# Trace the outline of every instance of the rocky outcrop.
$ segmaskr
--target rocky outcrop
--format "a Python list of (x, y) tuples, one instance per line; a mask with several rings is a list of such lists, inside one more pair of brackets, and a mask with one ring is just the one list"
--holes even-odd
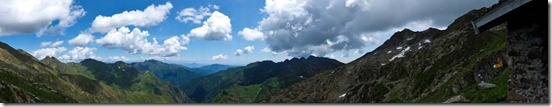
[(478, 88), (481, 89), (487, 89), (496, 87), (496, 85), (494, 84), (483, 82), (482, 82), (478, 84)]
[(471, 101), (469, 100), (463, 96), (462, 95), (459, 95), (452, 97), (442, 103), (468, 103)]
[(0, 98), (0, 102), (6, 102), (25, 103), (36, 103), (43, 102), (41, 99), (29, 93), (22, 90), (18, 87), (13, 85), (6, 85), (2, 83), (0, 85), (0, 94), (5, 98)]

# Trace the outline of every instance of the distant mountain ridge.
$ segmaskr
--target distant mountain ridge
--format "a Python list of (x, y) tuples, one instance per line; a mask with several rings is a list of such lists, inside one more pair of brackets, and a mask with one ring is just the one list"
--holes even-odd
[(0, 41), (0, 102), (15, 103), (181, 103), (192, 102), (184, 92), (177, 88), (166, 82), (161, 80), (152, 74), (147, 72), (141, 72), (125, 63), (120, 61), (112, 64), (108, 64), (103, 62), (91, 59), (86, 59), (78, 63), (71, 62), (69, 63), (64, 63), (53, 57), (47, 57), (39, 61), (29, 54), (21, 50), (17, 50)]
[(166, 80), (180, 88), (186, 85), (187, 82), (193, 79), (205, 76), (202, 71), (194, 71), (190, 68), (181, 65), (175, 64), (170, 64), (166, 63), (156, 60), (151, 59), (143, 62), (136, 62), (129, 64), (131, 65), (142, 71), (149, 71), (153, 73), (154, 75), (163, 80)]
[(249, 103), (257, 100), (257, 99), (271, 94), (290, 85), (316, 74), (319, 70), (327, 69), (343, 65), (343, 63), (333, 59), (312, 56), (308, 58), (294, 58), (290, 60), (286, 60), (281, 62), (262, 61), (251, 63), (246, 66), (231, 68), (207, 76), (192, 80), (184, 89), (195, 102), (208, 103), (206, 102), (219, 103)]
[(228, 68), (237, 67), (237, 66), (226, 65), (222, 64), (209, 64), (211, 65), (207, 65), (195, 68), (190, 68), (190, 70), (198, 72), (203, 74), (206, 75), (212, 74), (217, 72), (220, 71), (228, 69)]
[(189, 68), (197, 68), (203, 66), (205, 66), (205, 64), (191, 63), (178, 63), (181, 65), (185, 66)]

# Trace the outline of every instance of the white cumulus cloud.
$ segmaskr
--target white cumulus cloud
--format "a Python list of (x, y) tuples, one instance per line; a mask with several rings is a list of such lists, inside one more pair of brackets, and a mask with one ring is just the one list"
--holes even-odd
[(257, 29), (244, 28), (243, 30), (238, 32), (238, 34), (243, 36), (245, 40), (250, 41), (259, 40), (263, 40), (264, 38), (264, 34)]
[(267, 53), (273, 52), (267, 47), (264, 48), (259, 51)]
[(64, 47), (54, 47), (50, 48), (45, 48), (39, 49), (35, 51), (34, 50), (31, 54), (37, 58), (38, 59), (42, 59), (46, 57), (47, 56), (55, 57), (57, 55), (61, 54), (61, 53), (66, 51), (67, 49)]
[(76, 47), (69, 51), (65, 54), (58, 58), (61, 60), (74, 62), (75, 61), (79, 61), (87, 58), (91, 58), (98, 59), (98, 57), (96, 57), (94, 52), (98, 49), (97, 48), (85, 47)]
[(241, 49), (237, 49), (234, 54), (237, 56), (241, 56), (239, 55), (243, 54), (243, 50)]
[(51, 44), (53, 43), (50, 41), (46, 41), (48, 42), (41, 42), (40, 47), (46, 47), (50, 45)]
[[(479, 0), (410, 0), (405, 1), (403, 0), (266, 0), (265, 5), (261, 10), (266, 15), (253, 30), (259, 31), (258, 35), (263, 34), (262, 38), (272, 51), (279, 53), (286, 52), (288, 56), (303, 57), (310, 55), (324, 56), (329, 53), (337, 51), (345, 51), (361, 49), (369, 45), (375, 45), (382, 42), (387, 38), (380, 35), (370, 35), (379, 32), (395, 29), (403, 29), (406, 27), (414, 27), (412, 29), (427, 29), (427, 27), (445, 27), (449, 24), (456, 18), (472, 9), (480, 8), (484, 6), (489, 6), (497, 2), (496, 0), (481, 1)], [(260, 36), (248, 36), (245, 29), (239, 34), (248, 40), (254, 40), (260, 38)], [(412, 26), (411, 23), (417, 23), (421, 26)]]
[(84, 33), (79, 34), (77, 37), (76, 37), (68, 41), (69, 44), (79, 46), (84, 46), (93, 41), (94, 37), (93, 35)]
[(250, 54), (248, 53), (252, 53), (254, 49), (254, 46), (247, 46), (243, 49), (246, 50), (243, 52)]
[(38, 37), (45, 33), (50, 34), (64, 34), (64, 29), (71, 26), (76, 23), (76, 19), (82, 17), (86, 13), (82, 7), (73, 3), (73, 0), (2, 0), (2, 3), (0, 3), (0, 36), (3, 36), (15, 34), (21, 34), (36, 33)]
[(231, 21), (229, 17), (217, 11), (214, 11), (210, 17), (205, 21), (204, 21), (202, 26), (192, 29), (188, 35), (186, 35), (192, 38), (199, 38), (207, 40), (230, 40), (232, 39), (231, 32)]
[(110, 30), (105, 36), (96, 40), (96, 43), (108, 48), (115, 48), (124, 50), (132, 54), (145, 54), (163, 56), (167, 57), (169, 56), (173, 56), (177, 55), (180, 51), (188, 49), (183, 45), (188, 45), (189, 39), (185, 36), (177, 37), (179, 36), (173, 36), (165, 40), (163, 44), (159, 44), (155, 37), (151, 42), (146, 38), (151, 35), (146, 31), (142, 31), (137, 28), (132, 29), (132, 31), (126, 27), (120, 27), (122, 28)]
[(104, 16), (100, 15), (95, 18), (90, 29), (92, 33), (93, 32), (106, 32), (111, 30), (117, 28), (129, 25), (132, 25), (136, 27), (140, 27), (151, 26), (156, 25), (165, 20), (170, 11), (173, 7), (173, 5), (169, 2), (167, 2), (163, 5), (158, 5), (156, 6), (152, 4), (145, 9), (143, 10), (139, 10), (125, 11), (121, 13), (115, 14), (111, 16)]
[(127, 61), (131, 59), (124, 56), (110, 56), (106, 59), (112, 61)]
[(220, 9), (219, 8), (219, 6), (215, 5), (209, 5), (208, 7), (204, 7), (202, 6), (197, 9), (193, 8), (187, 8), (180, 10), (182, 11), (177, 12), (178, 14), (178, 16), (174, 19), (176, 19), (181, 22), (187, 23), (191, 21), (192, 22), (196, 24), (200, 24), (204, 18), (211, 15), (212, 14), (211, 9), (216, 10)]
[(212, 60), (224, 60), (228, 58), (228, 56), (227, 55), (219, 54), (218, 55), (212, 56)]
[(247, 46), (242, 50), (243, 49), (238, 49), (233, 53), (237, 56), (239, 56), (243, 54), (249, 54), (253, 52), (254, 50), (254, 46)]

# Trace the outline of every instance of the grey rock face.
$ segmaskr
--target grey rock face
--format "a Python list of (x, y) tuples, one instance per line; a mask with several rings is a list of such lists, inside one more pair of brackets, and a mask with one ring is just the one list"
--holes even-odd
[(483, 82), (482, 82), (478, 84), (478, 88), (481, 89), (487, 89), (496, 87), (496, 85), (494, 84)]
[(444, 102), (442, 103), (467, 103), (471, 101), (465, 98), (465, 97), (461, 95), (456, 95), (458, 96), (454, 96), (450, 98)]

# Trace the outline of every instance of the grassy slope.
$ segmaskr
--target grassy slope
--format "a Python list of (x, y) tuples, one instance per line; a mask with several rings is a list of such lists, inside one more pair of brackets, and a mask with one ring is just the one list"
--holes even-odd
[[(498, 51), (506, 49), (506, 41), (507, 35), (505, 34), (507, 30), (503, 30), (498, 33), (494, 34), (480, 35), (481, 36), (493, 36), (491, 40), (493, 40), (488, 42), (488, 44), (482, 46), (482, 50), (475, 53), (468, 57), (469, 61), (466, 66), (464, 66), (462, 70), (458, 73), (451, 79), (434, 92), (424, 97), (420, 100), (414, 102), (442, 102), (455, 95), (452, 90), (452, 84), (453, 80), (457, 79), (461, 79), (463, 77), (467, 75), (472, 75), (472, 68), (474, 68), (475, 64), (484, 58)], [(453, 64), (443, 63), (448, 65), (449, 67)], [(507, 95), (506, 91), (505, 93), (504, 91), (503, 95)], [(461, 53), (463, 52), (459, 52), (457, 53)], [(507, 83), (507, 81), (504, 82)]]
[(471, 100), (471, 102), (478, 103), (493, 103), (502, 102), (506, 100), (508, 91), (508, 85), (509, 73), (507, 68), (502, 74), (495, 78), (490, 81), (490, 83), (494, 84), (497, 86), (495, 88), (480, 90), (477, 87), (477, 85), (473, 85), (466, 89), (461, 95), (465, 96), (466, 98)]
[(10, 85), (12, 85), (20, 89), (20, 90), (11, 91), (6, 89), (4, 90), (0, 90), (0, 99), (4, 100), (6, 102), (18, 102), (19, 99), (15, 98), (21, 96), (21, 94), (25, 94), (33, 96), (34, 96), (42, 101), (38, 102), (60, 103), (63, 102), (76, 102), (76, 101), (58, 92), (52, 91), (45, 86), (44, 86), (37, 84), (28, 84), (32, 82), (30, 82), (21, 78), (15, 74), (8, 72), (0, 72), (0, 77), (1, 85), (5, 86)]
[(165, 87), (167, 84), (160, 80), (152, 74), (147, 72), (144, 73), (141, 73), (138, 77), (133, 80), (137, 83), (135, 83), (131, 86), (129, 90), (125, 91), (127, 102), (132, 103), (174, 103), (174, 102), (169, 94), (160, 92), (163, 91), (167, 92), (171, 90), (167, 88), (169, 87)]
[[(57, 63), (47, 63), (50, 65), (59, 70), (62, 74), (67, 76), (67, 81), (71, 81), (76, 85), (88, 92), (104, 99), (108, 99), (104, 103), (175, 103), (176, 101), (170, 93), (172, 91), (169, 86), (169, 84), (159, 79), (152, 74), (148, 72), (144, 72), (140, 73), (135, 77), (130, 77), (132, 78), (130, 86), (126, 88), (122, 88), (119, 84), (112, 84), (108, 85), (105, 81), (96, 79), (96, 76), (102, 76), (95, 74), (86, 67), (78, 63), (63, 63), (59, 62)], [(105, 68), (109, 68), (106, 70), (114, 70), (110, 71), (95, 72), (95, 73), (116, 72), (124, 72), (117, 69), (112, 69), (115, 65), (111, 65), (107, 64), (109, 65), (99, 67)], [(115, 76), (114, 80), (107, 80), (110, 81), (118, 81), (116, 77), (127, 77), (125, 76)], [(122, 75), (119, 73), (114, 73), (114, 75)], [(78, 78), (83, 77), (85, 78)]]
[(197, 102), (210, 102), (210, 100), (215, 98), (218, 94), (217, 93), (221, 92), (226, 88), (233, 86), (238, 83), (242, 79), (243, 71), (246, 67), (235, 67), (237, 68), (232, 68), (209, 75), (205, 77), (198, 78), (191, 81), (195, 81), (193, 82), (189, 82), (187, 86), (184, 88), (185, 92), (190, 94), (189, 96)]
[[(49, 102), (87, 102), (85, 103), (101, 102), (106, 101), (102, 99), (85, 92), (76, 86), (62, 79), (57, 71), (53, 69), (49, 66), (39, 61), (29, 54), (21, 50), (16, 50), (4, 43), (0, 42), (0, 72), (4, 72), (4, 77), (0, 79), (3, 85), (7, 85), (9, 88), (2, 87), (3, 92), (9, 92), (9, 91), (17, 93), (17, 95), (10, 97), (3, 96), (3, 100), (9, 102), (22, 102), (33, 101), (46, 103)], [(25, 97), (25, 99), (20, 99), (21, 97)]]
[(223, 90), (223, 92), (219, 94), (214, 98), (212, 102), (215, 103), (250, 103), (258, 100), (259, 99), (269, 95), (273, 92), (274, 92), (280, 89), (279, 86), (279, 81), (277, 78), (273, 77), (264, 82), (260, 84), (249, 85), (247, 86), (242, 86), (238, 84), (234, 84), (234, 85), (227, 89)]
[[(268, 96), (303, 79), (299, 75), (303, 76), (307, 78), (316, 73), (317, 73), (317, 69), (325, 69), (337, 66), (343, 64), (335, 60), (325, 58), (309, 57), (310, 58), (303, 59), (295, 58), (287, 61), (275, 63), (273, 62), (260, 62), (247, 65), (249, 66), (233, 68), (215, 73), (215, 74), (204, 77), (193, 81), (200, 81), (197, 83), (191, 83), (191, 88), (196, 88), (195, 90), (188, 88), (188, 93), (193, 93), (192, 98), (196, 98), (196, 101), (200, 102), (219, 103), (251, 103)], [(204, 91), (196, 91), (202, 89), (203, 87)], [(194, 93), (196, 92), (203, 92), (201, 93)], [(201, 98), (203, 94), (205, 97)]]
[[(132, 68), (132, 67), (125, 64), (117, 64), (109, 64), (102, 66), (100, 66), (104, 64), (92, 64), (96, 66), (88, 66), (91, 67), (105, 67), (106, 69), (101, 70), (109, 70), (107, 71), (96, 72), (99, 73), (113, 73), (107, 76), (111, 76), (113, 78), (107, 78), (103, 77), (102, 83), (107, 84), (109, 83), (105, 81), (112, 81), (109, 86), (112, 90), (121, 92), (114, 92), (117, 93), (122, 93), (122, 100), (127, 103), (177, 103), (184, 99), (178, 99), (175, 97), (182, 96), (180, 93), (173, 93), (176, 91), (175, 88), (171, 88), (170, 84), (163, 81), (158, 78), (150, 72), (133, 72), (137, 70)], [(121, 81), (121, 79), (130, 79), (125, 82), (115, 82), (117, 81)], [(100, 76), (106, 76), (105, 74), (95, 74), (97, 79), (99, 75)], [(134, 74), (127, 74), (132, 73)]]
[(223, 90), (223, 92), (219, 94), (214, 98), (212, 102), (215, 103), (246, 103), (253, 102), (260, 91), (260, 89), (262, 89), (259, 84), (246, 86), (242, 86), (235, 84), (234, 85), (227, 89)]

